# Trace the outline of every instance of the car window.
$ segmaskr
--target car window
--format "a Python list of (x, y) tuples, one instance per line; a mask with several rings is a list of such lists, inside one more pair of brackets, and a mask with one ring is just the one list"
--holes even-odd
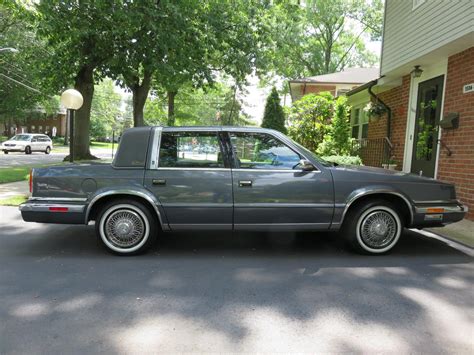
[(268, 134), (258, 133), (231, 133), (230, 136), (233, 149), (237, 159), (237, 168), (246, 169), (268, 169), (285, 170), (300, 169), (299, 163), (301, 156), (276, 138)]
[(13, 141), (29, 141), (31, 136), (29, 135), (16, 135), (10, 139)]
[(32, 137), (31, 142), (38, 142), (38, 137)]
[(161, 140), (159, 158), (159, 167), (190, 168), (224, 168), (223, 157), (219, 142), (219, 138), (216, 132), (163, 132)]

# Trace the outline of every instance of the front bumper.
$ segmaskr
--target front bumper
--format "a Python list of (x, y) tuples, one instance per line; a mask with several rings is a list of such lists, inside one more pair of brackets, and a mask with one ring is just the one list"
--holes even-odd
[(414, 214), (413, 226), (423, 228), (428, 227), (441, 226), (452, 223), (458, 222), (464, 218), (468, 211), (468, 207), (459, 203), (454, 204), (428, 204), (416, 205), (414, 209), (415, 213)]
[(2, 145), (0, 149), (3, 151), (14, 152), (23, 152), (25, 151), (25, 147), (23, 146), (4, 146)]
[(51, 223), (60, 224), (85, 224), (85, 217), (86, 205), (84, 204), (61, 203), (51, 202), (31, 202), (27, 201), (26, 203), (20, 205), (19, 209), (22, 215), (23, 220), (27, 222)]

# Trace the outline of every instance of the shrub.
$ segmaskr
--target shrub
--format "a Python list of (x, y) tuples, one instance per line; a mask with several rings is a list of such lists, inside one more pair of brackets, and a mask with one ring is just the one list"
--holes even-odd
[(294, 103), (289, 111), (289, 126), (288, 133), (290, 137), (311, 151), (315, 152), (329, 130), (329, 126), (334, 110), (334, 98), (329, 92), (317, 94), (312, 94), (306, 95)]
[(265, 108), (264, 115), (262, 122), (261, 127), (266, 128), (274, 129), (286, 134), (287, 131), (285, 125), (285, 117), (283, 109), (280, 103), (280, 98), (277, 91), (274, 86), (271, 92), (267, 99)]
[(351, 148), (351, 130), (349, 114), (349, 107), (347, 104), (347, 98), (344, 96), (339, 96), (334, 103), (334, 115), (331, 121), (331, 123), (328, 129), (328, 133), (324, 137), (323, 142), (318, 146), (317, 153), (324, 156), (335, 155), (349, 155)]
[(321, 158), (329, 162), (335, 163), (341, 165), (363, 165), (362, 162), (361, 158), (358, 156), (353, 156), (343, 155), (345, 156), (337, 155), (334, 155), (330, 156), (322, 156)]

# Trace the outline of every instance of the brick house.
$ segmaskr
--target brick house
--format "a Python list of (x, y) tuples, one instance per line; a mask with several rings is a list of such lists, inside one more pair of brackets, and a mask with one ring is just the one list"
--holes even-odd
[(23, 133), (43, 133), (52, 136), (53, 131), (56, 131), (56, 136), (63, 137), (66, 135), (67, 128), (66, 121), (66, 114), (62, 112), (43, 118), (31, 118), (27, 119), (25, 123), (17, 123), (10, 126), (5, 126), (4, 135), (8, 136), (12, 136), (16, 134)]
[[(359, 152), (365, 164), (379, 166), (390, 158), (396, 161), (397, 169), (455, 183), (458, 198), (470, 208), (468, 218), (474, 221), (474, 3), (470, 0), (448, 1), (434, 1), (416, 0), (408, 1), (386, 0), (380, 74), (378, 78), (348, 92), (349, 102), (352, 106), (351, 117), (353, 137), (358, 139)], [(369, 119), (368, 103), (381, 110), (373, 113)], [(359, 132), (362, 126), (365, 133), (362, 138)]]
[(379, 74), (379, 68), (349, 68), (340, 72), (308, 77), (289, 81), (290, 94), (293, 102), (297, 101), (306, 94), (317, 93), (328, 91), (334, 96), (338, 96), (347, 92), (369, 81), (377, 78)]

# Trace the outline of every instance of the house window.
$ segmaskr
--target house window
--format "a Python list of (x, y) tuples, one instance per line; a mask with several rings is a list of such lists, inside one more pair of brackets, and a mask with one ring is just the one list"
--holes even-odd
[(424, 0), (413, 0), (413, 3), (412, 10), (414, 10), (418, 8), (420, 6), (426, 1)]
[(351, 90), (349, 89), (338, 89), (336, 93), (336, 96), (339, 96), (344, 95)]
[(358, 106), (360, 107), (353, 108), (351, 112), (351, 122), (352, 132), (351, 137), (357, 139), (368, 138), (368, 117), (367, 113), (363, 110), (363, 106)]

